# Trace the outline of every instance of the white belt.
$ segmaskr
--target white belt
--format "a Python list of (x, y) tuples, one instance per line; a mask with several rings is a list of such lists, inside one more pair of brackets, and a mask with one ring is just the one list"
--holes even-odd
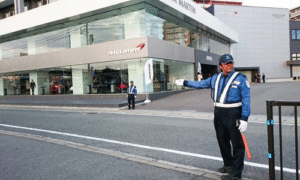
[(238, 107), (242, 106), (242, 102), (238, 102), (240, 103), (226, 104), (218, 103), (214, 103), (214, 106), (217, 107), (231, 108), (232, 107)]

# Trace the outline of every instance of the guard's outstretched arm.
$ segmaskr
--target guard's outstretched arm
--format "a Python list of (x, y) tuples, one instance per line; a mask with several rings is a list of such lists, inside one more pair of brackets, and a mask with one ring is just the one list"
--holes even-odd
[(199, 89), (202, 89), (211, 88), (211, 81), (212, 77), (209, 78), (205, 80), (199, 81), (184, 81), (183, 85), (187, 87)]

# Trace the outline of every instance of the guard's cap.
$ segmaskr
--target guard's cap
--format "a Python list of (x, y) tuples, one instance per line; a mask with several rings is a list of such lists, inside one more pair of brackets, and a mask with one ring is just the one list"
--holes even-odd
[(134, 81), (130, 81), (130, 83), (134, 83)]
[(230, 62), (233, 62), (233, 59), (232, 55), (228, 54), (225, 54), (221, 56), (219, 60), (219, 63), (226, 64)]

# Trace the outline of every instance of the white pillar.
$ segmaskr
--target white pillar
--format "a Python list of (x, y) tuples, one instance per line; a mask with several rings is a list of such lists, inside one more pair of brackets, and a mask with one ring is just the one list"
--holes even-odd
[(80, 69), (72, 69), (72, 80), (73, 94), (84, 94), (83, 89), (83, 77), (82, 70)]
[(27, 41), (28, 51), (28, 55), (35, 55), (36, 53), (36, 44), (35, 39), (28, 39)]
[(0, 96), (4, 96), (4, 81), (2, 76), (0, 76)]
[(72, 69), (72, 78), (73, 94), (81, 95), (82, 94), (87, 94), (89, 90), (88, 88), (89, 84), (91, 87), (93, 84), (93, 73), (92, 71), (87, 69), (88, 68), (84, 69), (83, 70), (82, 66), (73, 66)]
[[(50, 90), (49, 73), (47, 72), (41, 72), (33, 71), (29, 73), (29, 83), (31, 83), (33, 79), (34, 81), (36, 86), (34, 90), (34, 94), (37, 95), (42, 95), (42, 87), (46, 88), (45, 89), (45, 94), (50, 94)], [(32, 91), (30, 86), (30, 95), (32, 95)]]
[(135, 62), (130, 62), (128, 65), (128, 78), (129, 84), (130, 86), (130, 81), (134, 81), (134, 85), (136, 86), (138, 93), (145, 93), (144, 86), (144, 63), (139, 61), (133, 61)]
[(74, 48), (81, 47), (81, 41), (82, 43), (80, 29), (79, 29), (75, 31), (71, 31), (70, 34), (70, 42), (71, 48)]

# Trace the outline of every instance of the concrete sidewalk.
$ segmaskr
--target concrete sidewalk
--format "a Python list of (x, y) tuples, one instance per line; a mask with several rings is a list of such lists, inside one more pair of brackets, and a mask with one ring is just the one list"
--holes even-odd
[[(187, 91), (154, 101), (152, 103), (141, 106), (139, 109), (148, 110), (163, 110), (178, 111), (201, 112), (207, 112), (211, 113), (214, 112), (214, 108), (213, 101), (211, 97), (211, 90), (209, 89), (197, 90), (199, 89), (195, 89), (190, 91)], [(300, 102), (300, 95), (299, 91), (300, 87), (300, 82), (292, 82), (264, 83), (257, 84), (252, 82), (251, 86), (251, 116), (256, 115), (266, 115), (266, 101), (269, 100), (297, 101)], [(282, 116), (294, 116), (294, 111), (293, 107), (282, 107)], [(276, 106), (274, 109), (274, 115), (278, 115), (278, 109)], [(300, 113), (298, 110), (298, 116)]]
[[(146, 112), (150, 110), (155, 114), (162, 114), (168, 111), (168, 114), (174, 114), (181, 113), (182, 116), (186, 116), (187, 113), (203, 118), (212, 118), (214, 110), (213, 101), (211, 97), (211, 90), (207, 89), (201, 90), (194, 89), (190, 90), (185, 90), (181, 92), (176, 92), (166, 97), (155, 100), (148, 104), (143, 104), (144, 98), (143, 94), (139, 94), (135, 104), (141, 104), (137, 106), (137, 110), (143, 110)], [(99, 108), (114, 108), (118, 109), (124, 107), (125, 111), (127, 104), (127, 99), (126, 94), (115, 94), (113, 95), (59, 95), (55, 96), (51, 95), (37, 96), (8, 96), (0, 97), (0, 105), (15, 105), (38, 106), (80, 107)], [(269, 83), (261, 84), (251, 83), (251, 115), (249, 118), (250, 121), (258, 121), (262, 122), (266, 120), (266, 100), (275, 100), (300, 101), (300, 96), (299, 92), (300, 86), (300, 82), (291, 82)], [(282, 116), (284, 116), (286, 122), (288, 122), (294, 114), (294, 109), (291, 107), (282, 107)], [(276, 106), (273, 111), (275, 116), (279, 114)], [(300, 115), (300, 111), (298, 111), (298, 115)]]
[[(24, 96), (26, 95), (4, 96), (0, 97), (0, 104), (28, 105), (57, 106), (93, 107), (106, 107), (119, 108), (127, 105), (127, 99), (126, 94), (103, 94), (101, 95), (56, 95)], [(211, 90), (207, 89), (201, 90), (194, 89), (192, 90), (188, 90), (173, 92), (157, 93), (149, 96), (161, 96), (150, 103), (139, 107), (139, 109), (148, 110), (162, 110), (179, 111), (202, 112), (213, 112), (214, 110), (213, 101), (211, 97)], [(300, 101), (300, 95), (299, 91), (300, 87), (300, 82), (296, 81), (291, 82), (263, 83), (259, 84), (253, 83), (251, 85), (251, 114), (264, 115), (266, 114), (266, 101), (271, 100)], [(287, 116), (293, 116), (293, 108), (282, 108), (282, 115)], [(139, 94), (135, 103), (143, 102), (145, 98), (145, 94)], [(275, 107), (274, 114), (278, 114)]]

